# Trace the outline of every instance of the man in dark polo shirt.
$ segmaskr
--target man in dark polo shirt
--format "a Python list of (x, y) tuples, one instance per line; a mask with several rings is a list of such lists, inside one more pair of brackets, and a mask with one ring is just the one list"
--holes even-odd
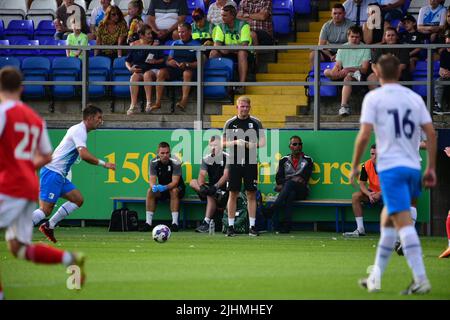
[[(221, 145), (221, 138), (218, 136), (212, 136), (210, 140), (209, 145), (211, 152), (202, 159), (198, 179), (192, 179), (190, 185), (199, 195), (200, 199), (208, 201), (207, 202), (205, 217), (200, 226), (196, 230), (196, 232), (205, 233), (209, 231), (209, 225), (217, 208), (224, 208), (221, 202), (222, 198), (227, 196), (224, 190), (228, 179), (228, 169), (226, 169), (226, 165), (228, 164), (229, 154), (224, 152)], [(208, 182), (206, 182), (206, 177), (208, 177)]]
[(170, 154), (170, 145), (166, 142), (161, 142), (158, 147), (157, 157), (151, 160), (150, 165), (150, 173), (149, 182), (150, 186), (147, 192), (146, 207), (146, 222), (140, 231), (147, 232), (153, 230), (152, 220), (156, 207), (157, 200), (165, 200), (170, 199), (170, 207), (172, 215), (172, 224), (170, 228), (172, 232), (178, 232), (178, 222), (180, 199), (184, 196), (185, 190), (185, 185), (182, 177), (181, 160), (175, 157)]
[(162, 45), (166, 41), (171, 39), (175, 40), (179, 38), (177, 31), (177, 26), (180, 24), (185, 22), (185, 18), (188, 12), (186, 0), (152, 0), (147, 13), (147, 23), (151, 26), (153, 31), (156, 33), (157, 37)]
[(251, 104), (249, 97), (242, 96), (237, 99), (237, 110), (238, 114), (226, 122), (224, 128), (223, 145), (230, 150), (230, 164), (228, 165), (229, 175), (229, 180), (228, 184), (229, 196), (227, 207), (228, 215), (228, 227), (226, 236), (230, 237), (235, 236), (234, 225), (237, 198), (241, 189), (243, 180), (248, 202), (248, 209), (250, 226), (249, 233), (250, 236), (258, 236), (259, 234), (255, 227), (256, 213), (256, 195), (258, 174), (257, 155), (257, 148), (265, 146), (266, 141), (262, 123), (256, 118), (249, 115)]

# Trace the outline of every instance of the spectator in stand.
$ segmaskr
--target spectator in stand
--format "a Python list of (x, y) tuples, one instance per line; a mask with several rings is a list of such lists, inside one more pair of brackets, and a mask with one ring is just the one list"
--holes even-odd
[[(450, 48), (445, 48), (441, 53), (440, 58), (439, 81), (450, 81)], [(435, 111), (440, 112), (444, 111), (444, 102), (449, 100), (449, 98), (445, 99), (444, 98), (446, 92), (448, 97), (450, 90), (450, 86), (437, 83), (435, 85)], [(450, 30), (447, 30), (445, 34), (445, 43), (450, 45)], [(450, 107), (449, 105), (446, 107)]]
[(140, 40), (140, 36), (138, 32), (139, 28), (145, 23), (142, 18), (143, 8), (143, 4), (142, 0), (131, 0), (128, 5), (128, 14), (125, 18), (129, 31), (128, 30), (127, 43), (130, 44), (135, 41)]
[(429, 5), (422, 7), (419, 12), (418, 22), (418, 31), (426, 35), (431, 43), (435, 43), (438, 39), (439, 33), (441, 33), (444, 29), (446, 21), (446, 17), (447, 11), (444, 6), (440, 4), (438, 0), (429, 0)]
[[(196, 74), (197, 63), (196, 50), (171, 50), (167, 59), (166, 65), (169, 67), (161, 69), (156, 80), (159, 82), (170, 80), (171, 81), (180, 81), (189, 82), (195, 78)], [(192, 39), (192, 31), (190, 23), (183, 23), (178, 26), (178, 33), (181, 39), (175, 41), (171, 46), (198, 46), (202, 44), (198, 41)], [(182, 86), (182, 97), (180, 101), (176, 103), (176, 106), (184, 112), (187, 106), (191, 86)], [(157, 86), (156, 93), (156, 103), (151, 107), (150, 111), (161, 108), (161, 100), (164, 88), (163, 86)]]
[[(416, 20), (414, 16), (407, 14), (401, 21), (397, 28), (398, 31), (402, 28), (405, 30), (399, 34), (399, 42), (403, 44), (424, 44), (424, 35), (417, 31), (417, 27)], [(422, 49), (418, 48), (413, 49), (409, 49), (409, 54), (410, 62), (409, 67), (410, 73), (414, 72), (415, 68), (416, 68), (416, 64), (420, 59)]]
[[(438, 38), (435, 42), (441, 44), (445, 43), (445, 38), (446, 40), (445, 34), (447, 30), (450, 30), (450, 5), (447, 9), (446, 20), (445, 22), (443, 31), (439, 34)], [(440, 48), (437, 53), (438, 53), (439, 56), (445, 49), (446, 48)]]
[(214, 25), (207, 20), (204, 11), (200, 8), (196, 8), (192, 13), (192, 17), (193, 21), (191, 25), (192, 29), (192, 39), (201, 42), (202, 45), (211, 46), (214, 44), (212, 37), (213, 29)]
[(388, 25), (385, 27), (390, 26), (391, 20), (400, 20), (404, 15), (402, 8), (405, 2), (405, 0), (378, 0), (378, 2), (381, 6), (383, 16), (384, 20)]
[[(375, 65), (380, 57), (385, 54), (391, 54), (397, 57), (400, 61), (400, 66), (401, 74), (400, 81), (408, 81), (411, 79), (409, 69), (409, 49), (403, 48), (377, 48), (372, 54), (372, 70), (374, 69)], [(396, 29), (391, 27), (387, 27), (385, 31), (383, 42), (384, 44), (391, 45), (398, 44), (398, 35)], [(370, 74), (367, 80), (370, 81), (378, 81), (378, 78), (375, 73)], [(369, 85), (369, 89), (373, 89), (378, 86)]]
[[(248, 23), (244, 21), (236, 19), (237, 11), (235, 7), (231, 5), (227, 5), (222, 10), (222, 18), (224, 22), (215, 26), (213, 33), (214, 46), (231, 45), (247, 46), (252, 44), (252, 41), (250, 27)], [(225, 57), (233, 59), (235, 61), (237, 55), (239, 79), (240, 82), (245, 82), (248, 71), (248, 50), (212, 50), (210, 54), (210, 58)], [(243, 93), (244, 89), (243, 87), (236, 87), (236, 93), (241, 94)]]
[(382, 42), (384, 33), (384, 20), (381, 9), (380, 5), (377, 3), (372, 3), (368, 6), (368, 10), (367, 12), (368, 16), (367, 20), (363, 25), (363, 40), (365, 44), (378, 44)]
[(63, 4), (57, 9), (56, 14), (56, 18), (54, 21), (56, 32), (54, 36), (55, 39), (60, 40), (66, 39), (69, 34), (74, 31), (70, 28), (72, 22), (76, 22), (77, 24), (81, 24), (81, 31), (86, 34), (89, 32), (89, 29), (86, 22), (86, 14), (84, 9), (80, 6), (74, 3), (74, 0), (64, 0)]
[(245, 21), (249, 23), (252, 33), (252, 41), (253, 45), (272, 45), (274, 41), (273, 36), (272, 13), (272, 0), (242, 0), (239, 5), (239, 9), (237, 15), (237, 19)]
[[(338, 49), (336, 56), (336, 65), (331, 69), (327, 69), (324, 71), (324, 75), (332, 80), (355, 81), (365, 81), (370, 65), (371, 53), (370, 49)], [(352, 90), (352, 85), (344, 85), (342, 90), (341, 105), (339, 111), (339, 115), (344, 116), (350, 115), (350, 108), (348, 104)], [(355, 25), (348, 29), (347, 34), (348, 42), (344, 45), (359, 45), (362, 38), (362, 31), (360, 27)]]
[(178, 25), (185, 22), (185, 18), (188, 13), (186, 0), (152, 0), (147, 13), (147, 24), (149, 24), (157, 35), (157, 39), (162, 43), (172, 39), (175, 40), (180, 39), (177, 30)]
[[(161, 68), (165, 67), (164, 64), (164, 56), (162, 50), (150, 49), (146, 49), (139, 50), (130, 50), (130, 51), (126, 59), (126, 67), (132, 74), (130, 82), (138, 82), (142, 81), (149, 82), (155, 81)], [(138, 32), (140, 39), (132, 43), (132, 46), (151, 46), (154, 44), (151, 27), (147, 25), (143, 25), (139, 28)], [(139, 86), (130, 85), (130, 89), (131, 105), (127, 112), (127, 116), (139, 112), (138, 104)], [(152, 90), (152, 86), (144, 86), (146, 98), (146, 105), (145, 110), (148, 114), (151, 110)]]
[[(331, 15), (332, 19), (326, 22), (322, 27), (320, 33), (318, 45), (322, 45), (335, 44), (339, 45), (344, 44), (347, 40), (347, 29), (353, 25), (353, 22), (350, 20), (345, 18), (345, 9), (342, 4), (336, 3), (332, 9)], [(336, 57), (337, 49), (324, 49), (320, 51), (319, 62), (334, 62)], [(310, 55), (310, 66), (313, 70), (314, 62), (314, 50)]]
[[(124, 45), (126, 42), (127, 33), (128, 31), (126, 23), (121, 10), (116, 6), (111, 6), (106, 9), (105, 17), (99, 25), (97, 30), (96, 39), (96, 45)], [(107, 49), (103, 50), (99, 50), (95, 50), (95, 55), (98, 55), (110, 57), (112, 59), (122, 56), (122, 50), (111, 50)]]
[(217, 0), (216, 2), (212, 3), (209, 7), (208, 11), (207, 20), (211, 23), (215, 25), (222, 23), (223, 23), (222, 16), (222, 10), (225, 6), (230, 5), (234, 6), (237, 10), (237, 6), (236, 3), (232, 0)]
[(343, 5), (345, 9), (346, 15), (345, 17), (350, 20), (355, 24), (359, 26), (361, 26), (367, 21), (368, 15), (368, 5), (374, 2), (374, 0), (346, 0), (343, 4)]
[(90, 20), (90, 31), (89, 38), (91, 39), (95, 39), (97, 28), (100, 23), (104, 18), (107, 9), (111, 4), (111, 0), (100, 0), (100, 6), (94, 8), (91, 13)]
[[(80, 23), (72, 22), (72, 29), (74, 32), (68, 35), (67, 40), (68, 45), (71, 46), (87, 46), (88, 44), (88, 36), (85, 34), (81, 32), (81, 27)], [(67, 49), (66, 53), (68, 57), (72, 57), (83, 58), (82, 51), (83, 50), (77, 50)]]

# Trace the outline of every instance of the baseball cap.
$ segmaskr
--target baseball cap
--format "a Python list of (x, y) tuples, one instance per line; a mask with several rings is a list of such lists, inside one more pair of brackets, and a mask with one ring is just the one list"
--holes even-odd
[(404, 16), (401, 20), (402, 22), (406, 20), (408, 20), (412, 22), (416, 23), (416, 20), (414, 16), (410, 14), (408, 14)]

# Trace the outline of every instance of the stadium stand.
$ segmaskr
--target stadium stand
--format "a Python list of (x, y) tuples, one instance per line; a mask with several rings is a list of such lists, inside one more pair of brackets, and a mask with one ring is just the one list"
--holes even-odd
[[(107, 57), (97, 56), (99, 57), (94, 57), (90, 58), (89, 69), (89, 81), (108, 81), (111, 73), (111, 59)], [(107, 91), (106, 86), (102, 85), (89, 85), (88, 90), (89, 96), (93, 98), (101, 98), (105, 96)]]
[(94, 8), (98, 7), (102, 4), (100, 4), (100, 0), (91, 0), (91, 2), (90, 2), (88, 7), (86, 11), (86, 15), (89, 16), (91, 16), (91, 14)]
[(273, 30), (275, 35), (280, 34), (288, 34), (294, 31), (294, 9), (292, 0), (273, 0), (272, 5), (272, 14)]
[(310, 14), (311, 12), (311, 5), (309, 0), (293, 0), (293, 4), (294, 12), (297, 14)]
[(11, 20), (4, 32), (6, 38), (10, 40), (13, 39), (17, 40), (21, 39), (25, 40), (29, 40), (33, 39), (34, 31), (34, 25), (33, 20)]
[[(49, 59), (51, 63), (55, 57), (65, 57), (66, 55), (66, 50), (64, 49), (40, 49), (40, 55)], [(45, 39), (41, 41), (40, 42), (41, 45), (64, 46), (68, 45), (66, 40), (56, 40), (52, 38), (53, 39)]]
[(86, 8), (87, 8), (85, 0), (75, 0), (74, 3), (80, 5), (86, 12)]
[[(336, 86), (327, 86), (322, 84), (320, 87), (320, 96), (323, 97), (334, 97), (338, 95), (338, 87)], [(332, 81), (328, 78), (324, 76), (324, 70), (333, 68), (335, 64), (334, 62), (326, 62), (324, 63), (320, 63), (320, 80), (322, 83), (325, 82), (329, 82)], [(315, 93), (314, 91), (314, 87), (312, 84), (308, 89), (308, 96), (313, 97)], [(314, 72), (315, 71), (311, 70), (308, 75), (308, 81), (313, 82), (314, 82)]]
[[(131, 73), (126, 67), (125, 63), (126, 57), (122, 57), (120, 58), (116, 58), (113, 63), (112, 72), (112, 81), (124, 81), (129, 82), (130, 80)], [(130, 92), (129, 85), (114, 85), (112, 88), (112, 94), (113, 98), (129, 98)]]
[[(26, 57), (22, 62), (21, 70), (22, 70), (25, 81), (44, 81), (49, 80), (50, 68), (50, 62), (48, 58), (42, 57)], [(44, 85), (24, 85), (24, 96), (28, 98), (44, 98), (46, 95), (46, 90)]]
[(53, 21), (56, 17), (57, 4), (55, 0), (34, 0), (31, 4), (30, 8), (27, 13), (25, 18), (33, 20), (36, 27), (40, 22), (44, 20), (49, 20)]
[(192, 17), (192, 13), (194, 9), (198, 8), (202, 9), (205, 14), (207, 14), (207, 7), (206, 9), (203, 0), (186, 0), (188, 10), (188, 14), (186, 17), (186, 22), (191, 23), (193, 22)]
[(6, 28), (11, 20), (16, 20), (25, 19), (25, 18), (27, 11), (27, 7), (26, 0), (3, 0), (1, 1), (0, 2), (0, 16), (2, 19), (4, 23), (4, 24)]
[(55, 27), (52, 20), (41, 20), (34, 31), (34, 39), (42, 41), (42, 40), (53, 39), (56, 31)]
[[(80, 77), (81, 71), (81, 63), (80, 59), (71, 57), (56, 57), (52, 62), (52, 73), (53, 81), (78, 81)], [(62, 98), (60, 99), (72, 98), (76, 96), (76, 87), (73, 85), (54, 85), (52, 93), (53, 93), (53, 97), (57, 99)]]
[(20, 67), (21, 63), (19, 59), (12, 57), (0, 57), (0, 68), (2, 68), (6, 66), (11, 66), (16, 68), (20, 70)]
[[(204, 68), (204, 82), (227, 82), (232, 81), (234, 72), (233, 67), (233, 60), (226, 58), (214, 58), (206, 61)], [(220, 99), (228, 97), (229, 95), (228, 91), (226, 86), (204, 86), (204, 94), (205, 98), (213, 98)]]
[[(10, 56), (10, 50), (8, 49), (0, 49), (0, 56)], [(8, 46), (9, 44), (9, 40), (3, 39), (0, 40), (0, 45), (3, 45)]]
[(128, 5), (131, 0), (119, 0), (118, 4), (116, 1), (116, 4), (123, 13), (125, 16), (128, 12)]
[(31, 49), (10, 49), (10, 54), (15, 57), (21, 61), (27, 57), (39, 55), (40, 53), (39, 46), (39, 42), (38, 40), (18, 39), (13, 39), (9, 41), (11, 45), (20, 45), (34, 47), (36, 48)]
[[(427, 61), (418, 61), (416, 66), (416, 70), (413, 72), (412, 76), (412, 80), (415, 81), (426, 81), (427, 79)], [(427, 97), (427, 87), (424, 85), (413, 85), (411, 89), (423, 97)], [(435, 80), (439, 78), (439, 68), (440, 62), (436, 60), (433, 64), (433, 77)]]
[(3, 20), (0, 20), (0, 40), (3, 39), (4, 39), (4, 25)]

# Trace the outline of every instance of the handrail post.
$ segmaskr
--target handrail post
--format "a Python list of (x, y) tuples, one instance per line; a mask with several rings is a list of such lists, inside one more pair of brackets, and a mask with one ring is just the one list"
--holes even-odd
[(320, 110), (319, 106), (320, 98), (319, 100), (320, 90), (319, 85), (320, 75), (319, 58), (320, 52), (317, 48), (314, 48), (314, 106), (313, 104), (314, 109), (313, 114), (314, 112), (314, 131), (320, 130)]
[(85, 49), (81, 49), (83, 52), (83, 56), (82, 54), (83, 59), (81, 59), (82, 65), (82, 82), (81, 86), (82, 96), (82, 111), (86, 108), (87, 102), (87, 86), (88, 58), (89, 54), (88, 53), (89, 51)]
[(203, 128), (203, 91), (202, 87), (203, 83), (203, 65), (202, 56), (203, 58), (202, 52), (200, 49), (196, 49), (197, 67), (197, 117), (196, 122), (195, 129), (202, 130)]
[(432, 112), (432, 98), (433, 94), (432, 93), (432, 89), (434, 89), (434, 84), (433, 86), (434, 80), (434, 70), (432, 54), (432, 50), (429, 46), (427, 49), (427, 108), (429, 112)]

